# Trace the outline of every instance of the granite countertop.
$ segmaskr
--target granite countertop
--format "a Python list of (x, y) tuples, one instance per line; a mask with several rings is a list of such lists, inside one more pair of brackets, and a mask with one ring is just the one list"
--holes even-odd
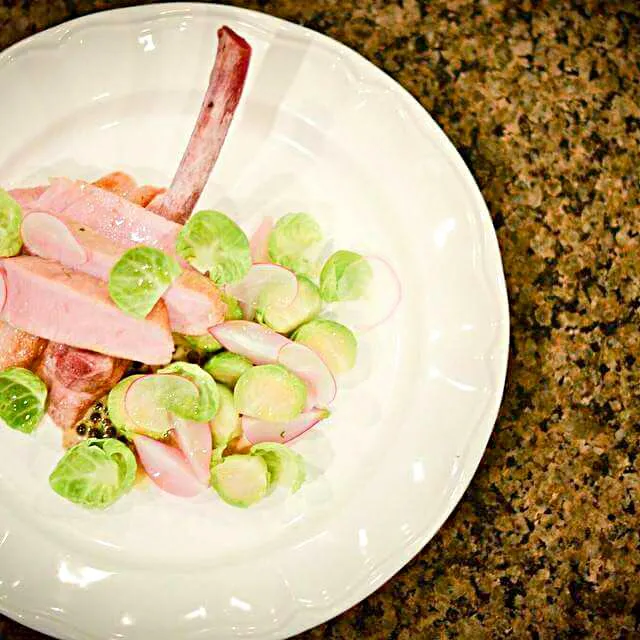
[[(638, 457), (640, 437), (640, 177), (640, 5), (636, 1), (566, 2), (439, 0), (309, 0), (258, 0), (233, 3), (264, 11), (321, 31), (353, 47), (400, 82), (428, 109), (460, 151), (477, 180), (491, 211), (503, 257), (511, 305), (511, 354), (504, 403), (481, 466), (459, 506), (426, 549), (376, 593), (340, 617), (301, 636), (306, 639), (519, 638), (640, 638), (640, 566)], [(4, 2), (0, 7), (0, 48), (44, 28), (87, 12), (134, 3), (100, 1), (45, 0), (38, 2)], [(5, 640), (44, 638), (0, 617), (0, 636)]]

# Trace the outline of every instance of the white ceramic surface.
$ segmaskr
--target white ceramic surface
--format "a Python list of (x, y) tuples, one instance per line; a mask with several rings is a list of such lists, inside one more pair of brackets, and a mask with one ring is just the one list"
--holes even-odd
[(384, 256), (395, 265), (404, 287), (402, 304), (392, 320), (364, 337), (357, 370), (343, 380), (332, 417), (295, 446), (309, 461), (311, 481), (295, 496), (275, 495), (249, 511), (227, 507), (212, 494), (185, 502), (151, 488), (132, 492), (107, 513), (89, 513), (62, 501), (48, 489), (47, 476), (61, 454), (58, 430), (45, 424), (34, 438), (0, 428), (0, 611), (28, 625), (64, 639), (283, 638), (328, 619), (370, 594), (421, 549), (450, 514), (474, 474), (496, 418), (505, 378), (508, 341), (508, 308), (499, 250), (486, 206), (462, 160), (431, 118), (401, 87), (349, 49), (314, 32), (256, 13), (198, 3), (148, 6), (91, 15), (32, 37), (0, 54), (0, 184), (6, 187), (34, 185), (55, 174), (90, 179), (117, 168), (133, 173), (140, 181), (166, 185), (175, 169), (197, 113), (215, 51), (217, 27), (227, 23), (251, 43), (254, 53), (244, 97), (220, 160), (200, 203), (230, 213), (250, 230), (263, 215), (305, 210), (317, 217), (339, 246)]

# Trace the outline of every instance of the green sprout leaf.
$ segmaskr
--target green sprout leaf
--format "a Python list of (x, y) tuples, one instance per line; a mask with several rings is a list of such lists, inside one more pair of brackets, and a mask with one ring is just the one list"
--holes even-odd
[(22, 211), (20, 205), (11, 197), (7, 191), (0, 189), (0, 257), (9, 257), (19, 254), (22, 247), (21, 229), (22, 217)]
[(0, 418), (11, 428), (27, 433), (31, 433), (39, 423), (44, 414), (47, 395), (47, 389), (43, 381), (30, 371), (19, 367), (13, 367), (0, 372)]
[(61, 496), (75, 503), (89, 508), (102, 509), (108, 507), (131, 489), (135, 481), (137, 465), (134, 453), (123, 442), (111, 438), (107, 439), (88, 439), (69, 449), (50, 475), (49, 482), (52, 489)]
[(366, 295), (373, 277), (371, 266), (363, 256), (352, 251), (339, 250), (332, 255), (325, 264), (320, 275), (320, 291), (322, 299), (327, 302), (334, 302), (360, 299)]
[(237, 224), (224, 214), (216, 211), (205, 210), (194, 213), (181, 230), (176, 241), (176, 252), (196, 269), (202, 273), (208, 273), (210, 278), (217, 284), (230, 284), (242, 280), (251, 266), (251, 256), (247, 237)]
[(275, 225), (270, 235), (268, 248), (270, 257), (274, 262), (290, 269), (297, 274), (312, 276), (316, 275), (315, 251), (324, 238), (320, 227), (313, 217), (305, 213), (290, 213), (279, 219)]
[(111, 297), (118, 307), (129, 315), (139, 318), (145, 318), (175, 279), (181, 274), (181, 269), (176, 260), (159, 250), (154, 248), (141, 246), (127, 250), (116, 263), (111, 270), (108, 286)]

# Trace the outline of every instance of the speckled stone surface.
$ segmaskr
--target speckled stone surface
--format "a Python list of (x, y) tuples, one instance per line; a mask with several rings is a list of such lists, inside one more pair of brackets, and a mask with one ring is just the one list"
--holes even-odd
[[(435, 1), (277, 0), (237, 2), (319, 30), (353, 47), (400, 82), (429, 110), (458, 148), (477, 179), (492, 214), (504, 260), (512, 313), (512, 346), (504, 405), (480, 469), (455, 513), (422, 553), (371, 597), (338, 618), (302, 636), (305, 640), (338, 639), (488, 638), (611, 639), (640, 638), (640, 501), (638, 473), (640, 426), (640, 2), (578, 2)], [(134, 3), (97, 1), (5, 2), (0, 5), (0, 48), (51, 25), (87, 12)], [(40, 636), (0, 617), (0, 636), (5, 640), (42, 640)]]

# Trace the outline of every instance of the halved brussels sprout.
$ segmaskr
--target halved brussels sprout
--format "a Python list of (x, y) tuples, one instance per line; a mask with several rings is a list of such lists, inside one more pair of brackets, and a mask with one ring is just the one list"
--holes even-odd
[(214, 447), (224, 449), (230, 440), (242, 434), (242, 432), (239, 414), (235, 407), (233, 393), (225, 385), (218, 385), (219, 399), (219, 406), (215, 417), (210, 423)]
[(304, 460), (301, 456), (290, 448), (282, 444), (265, 442), (253, 446), (250, 451), (250, 455), (256, 455), (262, 457), (266, 464), (270, 475), (270, 488), (274, 487), (279, 484), (285, 486), (289, 486), (294, 494), (303, 484), (306, 477), (306, 470)]
[(13, 367), (0, 372), (0, 418), (11, 428), (30, 434), (38, 425), (44, 414), (47, 395), (47, 388), (43, 381), (29, 370), (18, 367)]
[(241, 355), (229, 352), (223, 352), (213, 356), (205, 363), (204, 368), (214, 379), (233, 388), (242, 374), (253, 366), (250, 360)]
[(340, 323), (326, 319), (318, 318), (299, 327), (292, 337), (294, 341), (306, 345), (319, 355), (334, 375), (346, 372), (355, 366), (357, 351), (357, 340), (352, 331)]
[(277, 299), (277, 294), (272, 296), (273, 291), (271, 287), (266, 287), (259, 299), (255, 319), (281, 334), (289, 333), (305, 322), (316, 316), (321, 311), (321, 299), (318, 287), (306, 276), (298, 276), (298, 292), (292, 303), (285, 306), (274, 303), (273, 298)]
[(305, 405), (307, 397), (307, 387), (298, 377), (282, 366), (270, 364), (253, 367), (245, 372), (239, 379), (234, 389), (234, 400), (236, 408), (241, 414), (274, 422), (283, 422), (291, 420), (301, 413)]
[(211, 279), (218, 284), (239, 282), (247, 273), (252, 263), (248, 239), (238, 225), (225, 215), (216, 211), (205, 210), (194, 213), (183, 227), (176, 240), (176, 252), (201, 273), (208, 273)]
[(319, 224), (307, 213), (290, 213), (279, 219), (270, 234), (268, 247), (270, 257), (274, 262), (290, 269), (296, 273), (314, 276), (317, 268), (314, 254), (323, 237)]
[(109, 277), (108, 288), (111, 298), (120, 309), (127, 314), (139, 318), (145, 318), (175, 279), (181, 274), (181, 269), (176, 260), (156, 248), (140, 246), (127, 250), (119, 259), (111, 270)]
[[(222, 345), (209, 334), (197, 335), (178, 334), (174, 332), (173, 336), (176, 347), (184, 349), (181, 353), (185, 351), (195, 351), (201, 354), (207, 354), (214, 353), (222, 349)], [(173, 355), (175, 359), (178, 359), (177, 355)]]
[(58, 463), (49, 478), (51, 488), (61, 496), (77, 504), (90, 508), (102, 509), (108, 507), (131, 489), (135, 481), (137, 466), (135, 455), (125, 444), (112, 438), (107, 439), (88, 439), (69, 449)]
[(352, 251), (338, 250), (326, 262), (320, 274), (320, 292), (323, 300), (330, 302), (356, 300), (365, 296), (371, 283), (373, 275), (371, 267), (363, 256)]
[(19, 254), (22, 247), (21, 225), (22, 223), (22, 210), (20, 205), (11, 197), (7, 191), (0, 189), (0, 257), (9, 257)]
[(213, 487), (224, 501), (233, 506), (246, 508), (257, 502), (266, 495), (269, 484), (269, 475), (266, 463), (260, 456), (240, 455), (232, 455), (225, 458), (213, 467), (211, 475), (211, 482)]

